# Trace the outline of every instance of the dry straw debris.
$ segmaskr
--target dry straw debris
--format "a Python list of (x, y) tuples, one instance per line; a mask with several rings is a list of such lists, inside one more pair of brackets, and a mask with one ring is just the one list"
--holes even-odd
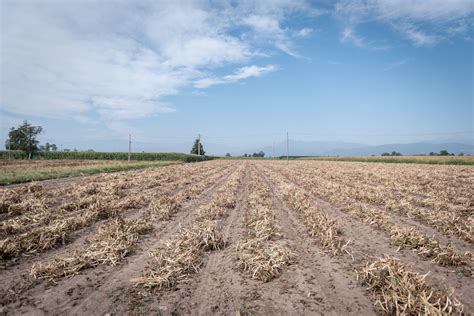
[(425, 283), (425, 279), (428, 275), (421, 275), (411, 271), (396, 259), (387, 257), (368, 264), (357, 273), (357, 277), (363, 285), (367, 286), (369, 290), (373, 292), (376, 300), (376, 305), (382, 309), (383, 313), (401, 315), (425, 315), (462, 314), (463, 310), (463, 305), (452, 295), (431, 287)]
[(290, 264), (294, 256), (291, 252), (285, 245), (279, 244), (277, 239), (281, 236), (278, 232), (275, 216), (271, 208), (270, 191), (268, 187), (260, 177), (252, 176), (251, 191), (249, 195), (244, 222), (247, 237), (237, 245), (236, 253), (237, 251), (238, 266), (241, 270), (249, 274), (252, 279), (256, 279), (267, 282), (279, 276), (284, 267)]
[(267, 243), (257, 239), (249, 239), (237, 245), (237, 257), (239, 261), (239, 265), (240, 269), (250, 273), (251, 278), (260, 280), (264, 282), (267, 282), (279, 276), (284, 267), (288, 265), (292, 260), (293, 255), (287, 247), (280, 245)]
[(153, 199), (148, 208), (149, 209), (149, 213), (153, 219), (160, 220), (168, 220), (179, 210), (180, 206), (179, 200), (178, 202), (176, 198), (166, 195), (162, 197), (154, 200)]
[(94, 267), (102, 264), (115, 265), (126, 256), (128, 255), (138, 241), (140, 235), (144, 234), (151, 230), (151, 225), (143, 218), (127, 221), (118, 216), (112, 223), (100, 227), (98, 233), (89, 243), (85, 249), (76, 251), (69, 255), (56, 258), (54, 260), (44, 263), (35, 263), (31, 268), (30, 273), (34, 278), (54, 280), (64, 277), (68, 277), (76, 274), (83, 269)]
[[(220, 189), (215, 192), (211, 201), (197, 210), (197, 221), (192, 224), (190, 228), (182, 229), (173, 240), (167, 243), (164, 250), (150, 253), (153, 259), (145, 271), (144, 276), (138, 279), (132, 281), (147, 288), (157, 289), (158, 291), (175, 287), (179, 283), (187, 279), (190, 274), (199, 272), (202, 265), (202, 258), (205, 251), (219, 250), (226, 246), (219, 227), (217, 219), (224, 215), (227, 210), (235, 207), (237, 199), (237, 194), (244, 172), (244, 168), (239, 168), (235, 173), (230, 176), (228, 182)], [(206, 185), (202, 187), (193, 187), (193, 195), (197, 192), (201, 192), (213, 181), (212, 178), (210, 183), (206, 181)], [(189, 198), (189, 192), (174, 198), (184, 201)]]
[(215, 221), (204, 221), (202, 222), (196, 222), (191, 228), (181, 230), (175, 239), (167, 243), (164, 250), (151, 253), (153, 260), (147, 269), (143, 277), (134, 281), (148, 288), (156, 288), (159, 290), (167, 288), (171, 288), (186, 278), (190, 274), (199, 272), (202, 262), (202, 252), (221, 249), (226, 245)]
[[(443, 266), (467, 266), (472, 259), (471, 253), (461, 253), (452, 248), (450, 245), (443, 245), (437, 240), (435, 236), (430, 237), (414, 227), (407, 229), (401, 228), (391, 220), (385, 209), (373, 205), (369, 203), (360, 202), (360, 200), (367, 200), (371, 201), (376, 200), (381, 203), (385, 194), (388, 194), (386, 188), (374, 192), (364, 193), (356, 186), (343, 183), (345, 179), (340, 179), (341, 183), (335, 181), (338, 170), (330, 169), (329, 181), (324, 177), (318, 179), (321, 175), (315, 175), (306, 170), (302, 171), (282, 172), (290, 181), (300, 184), (314, 195), (319, 196), (330, 201), (335, 204), (341, 206), (341, 210), (348, 212), (349, 215), (364, 222), (375, 226), (389, 235), (394, 243), (401, 247), (415, 250), (417, 254), (423, 257), (433, 258), (433, 262)], [(316, 217), (311, 221), (318, 224), (324, 229), (316, 230), (316, 234), (323, 242), (330, 245), (333, 233), (337, 233), (337, 228), (331, 231), (331, 224), (319, 215), (317, 211), (313, 211), (309, 213)], [(291, 200), (291, 191), (288, 189), (287, 197), (288, 203), (297, 207), (296, 202)], [(300, 209), (308, 209), (309, 205), (305, 205)], [(463, 228), (469, 221), (463, 221)], [(412, 206), (405, 208), (413, 211)], [(460, 227), (461, 226), (453, 224), (452, 226)], [(345, 245), (340, 243), (335, 246)], [(458, 217), (452, 214), (452, 218)], [(305, 221), (308, 223), (307, 215)]]
[(433, 261), (442, 266), (461, 266), (468, 265), (472, 260), (472, 255), (470, 252), (460, 253), (456, 253), (451, 246), (442, 246), (434, 237), (430, 237), (413, 228), (394, 228), (391, 232), (392, 241), (396, 244), (406, 248), (415, 250), (418, 254), (429, 258), (433, 258)]
[(315, 206), (311, 195), (286, 180), (280, 175), (270, 170), (270, 174), (277, 185), (279, 194), (286, 202), (290, 208), (298, 212), (304, 223), (309, 230), (310, 235), (317, 238), (320, 242), (322, 246), (332, 251), (333, 254), (348, 253), (347, 247), (351, 243), (343, 238), (339, 223), (335, 220), (330, 218), (324, 211)]

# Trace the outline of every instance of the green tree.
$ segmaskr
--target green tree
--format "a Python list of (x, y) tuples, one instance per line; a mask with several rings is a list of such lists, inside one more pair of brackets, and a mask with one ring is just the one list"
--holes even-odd
[(439, 154), (441, 156), (448, 156), (449, 154), (450, 153), (446, 150), (441, 150)]
[(48, 142), (46, 142), (45, 145), (40, 145), (39, 147), (40, 151), (47, 151), (47, 152), (51, 151), (52, 145)]
[(230, 153), (226, 153), (225, 157), (226, 156), (227, 157), (231, 157), (231, 154)]
[(34, 126), (27, 122), (26, 120), (16, 128), (12, 127), (8, 135), (8, 139), (6, 141), (6, 148), (13, 150), (20, 150), (24, 151), (28, 154), (28, 158), (31, 159), (32, 153), (38, 150), (38, 143), (37, 136), (42, 132), (43, 128), (40, 126)]
[(57, 145), (55, 144), (51, 144), (51, 151), (56, 152), (57, 150)]
[[(197, 154), (204, 155), (205, 155), (205, 150), (204, 152), (203, 146), (199, 139), (196, 139), (193, 145), (192, 149), (190, 153), (192, 154), (199, 155)], [(200, 149), (198, 152), (198, 145)]]
[(266, 154), (262, 151), (257, 152), (259, 153), (253, 153), (252, 157), (264, 157), (265, 155)]

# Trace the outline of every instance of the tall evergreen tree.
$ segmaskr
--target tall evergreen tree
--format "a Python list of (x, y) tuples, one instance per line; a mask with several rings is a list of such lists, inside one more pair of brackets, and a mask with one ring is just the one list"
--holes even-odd
[[(200, 139), (196, 139), (193, 145), (192, 149), (190, 153), (192, 154), (199, 155), (197, 154), (204, 155), (205, 155), (205, 151), (204, 151), (202, 143), (198, 140)], [(200, 147), (199, 153), (198, 150), (198, 144)]]

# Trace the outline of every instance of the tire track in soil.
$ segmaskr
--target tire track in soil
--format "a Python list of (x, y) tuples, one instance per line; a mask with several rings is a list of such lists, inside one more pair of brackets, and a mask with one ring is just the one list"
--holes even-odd
[[(47, 314), (58, 315), (67, 313), (75, 315), (82, 314), (104, 314), (111, 311), (116, 307), (127, 308), (130, 279), (139, 275), (143, 270), (149, 257), (148, 250), (157, 248), (184, 225), (193, 220), (193, 210), (199, 206), (207, 203), (215, 191), (226, 183), (229, 174), (225, 173), (213, 184), (196, 198), (185, 203), (177, 214), (169, 221), (162, 221), (153, 224), (154, 228), (152, 233), (144, 236), (135, 250), (117, 266), (98, 266), (92, 269), (85, 270), (69, 279), (62, 279), (54, 286), (46, 282), (42, 282), (37, 286), (26, 292), (8, 307), (18, 313), (32, 313), (36, 315)], [(235, 167), (231, 174), (236, 171)]]
[(162, 314), (181, 315), (235, 314), (245, 302), (248, 296), (252, 296), (255, 290), (247, 284), (236, 268), (236, 259), (235, 252), (236, 246), (243, 232), (242, 223), (249, 191), (250, 177), (251, 172), (247, 167), (240, 189), (236, 206), (220, 221), (223, 237), (226, 242), (226, 247), (221, 250), (212, 252), (205, 258), (202, 270), (185, 284), (180, 285), (177, 291), (163, 295), (159, 302), (158, 308)]
[[(28, 289), (41, 281), (32, 280), (29, 276), (30, 269), (33, 263), (46, 260), (72, 252), (76, 249), (78, 249), (86, 244), (88, 239), (97, 232), (98, 227), (110, 222), (113, 218), (111, 217), (107, 219), (97, 221), (88, 226), (70, 232), (68, 238), (68, 243), (56, 247), (39, 253), (31, 254), (26, 254), (14, 259), (14, 263), (11, 267), (0, 272), (2, 280), (0, 287), (0, 303), (5, 305), (5, 300), (8, 299), (5, 293), (13, 291), (22, 293)], [(169, 190), (167, 186), (161, 186), (158, 188), (167, 194), (176, 194), (185, 190), (195, 184), (191, 182), (185, 184), (180, 187)], [(128, 220), (137, 218), (140, 214), (140, 209), (126, 209), (121, 214), (123, 218)], [(231, 167), (227, 166), (221, 170), (222, 174), (217, 182), (221, 181), (233, 172)], [(210, 175), (216, 173), (209, 170)], [(204, 177), (198, 182), (205, 181)], [(142, 238), (146, 238), (145, 234)]]
[[(471, 297), (474, 297), (474, 282), (472, 282), (472, 277), (466, 277), (462, 276), (457, 272), (455, 267), (442, 267), (432, 263), (429, 258), (423, 259), (414, 252), (407, 249), (400, 249), (391, 243), (390, 237), (385, 233), (376, 229), (372, 226), (356, 219), (330, 203), (312, 195), (314, 206), (318, 207), (332, 218), (338, 221), (344, 236), (347, 240), (351, 240), (350, 248), (349, 250), (354, 258), (353, 262), (349, 256), (339, 256), (338, 260), (346, 266), (348, 270), (352, 271), (354, 267), (363, 265), (368, 259), (373, 260), (387, 255), (398, 258), (407, 263), (411, 269), (422, 274), (430, 273), (426, 280), (427, 284), (440, 288), (449, 290), (451, 288), (455, 289), (455, 294), (465, 307), (465, 311), (470, 312), (474, 312), (474, 302)], [(285, 181), (294, 185), (299, 189), (308, 193), (303, 187), (285, 177)]]
[(263, 171), (259, 169), (259, 173), (271, 190), (271, 196), (277, 221), (280, 225), (280, 230), (283, 234), (282, 238), (288, 242), (290, 248), (296, 256), (296, 262), (276, 280), (263, 285), (263, 296), (278, 307), (277, 309), (263, 310), (263, 313), (280, 313), (283, 309), (285, 314), (303, 314), (308, 313), (325, 315), (329, 314), (336, 315), (375, 315), (371, 300), (357, 283), (352, 275), (352, 269), (348, 270), (346, 266), (324, 252), (308, 234), (305, 226), (301, 221), (276, 194), (274, 184)]

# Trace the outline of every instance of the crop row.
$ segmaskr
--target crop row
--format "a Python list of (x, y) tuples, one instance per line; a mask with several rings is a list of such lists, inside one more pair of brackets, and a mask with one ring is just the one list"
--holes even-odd
[[(126, 210), (135, 209), (147, 206), (153, 199), (153, 195), (142, 192), (138, 192), (135, 194), (128, 194), (124, 197), (120, 194), (113, 194), (114, 190), (97, 191), (93, 195), (86, 197), (87, 203), (79, 201), (80, 205), (84, 208), (83, 212), (79, 213), (75, 216), (63, 216), (50, 222), (46, 225), (36, 226), (22, 234), (10, 236), (0, 241), (0, 256), (3, 258), (15, 257), (23, 253), (27, 253), (40, 252), (51, 248), (57, 245), (66, 243), (71, 232), (89, 226), (95, 222), (113, 217), (122, 213)], [(183, 189), (177, 197), (178, 203), (195, 197), (206, 190), (209, 186), (222, 176), (221, 172), (203, 179), (189, 186), (187, 181), (182, 182)]]
[[(197, 181), (203, 174), (209, 177), (220, 174), (224, 166), (215, 168), (208, 166), (202, 166), (203, 170), (196, 174), (196, 168), (165, 168), (132, 177), (128, 174), (113, 177), (107, 176), (97, 177), (65, 189), (51, 190), (44, 190), (41, 185), (33, 183), (17, 189), (5, 190), (3, 197), (4, 204), (9, 204), (7, 212), (10, 218), (0, 222), (0, 235), (17, 233), (29, 229), (29, 225), (49, 224), (56, 219), (79, 212), (94, 204), (98, 199), (107, 197), (117, 200), (127, 201), (127, 196), (135, 197), (135, 199), (140, 199), (140, 204), (146, 204), (155, 194), (155, 188), (159, 186), (161, 194), (174, 188), (180, 188), (184, 185), (191, 184)], [(34, 188), (34, 194), (26, 194)]]
[(250, 188), (244, 219), (245, 233), (245, 237), (237, 246), (237, 255), (239, 267), (242, 271), (246, 272), (251, 278), (267, 282), (278, 276), (285, 267), (290, 264), (293, 256), (290, 250), (278, 240), (280, 236), (276, 222), (275, 214), (272, 209), (271, 194), (267, 184), (259, 177), (252, 173)]
[(210, 184), (216, 179), (208, 178), (207, 180), (183, 191), (192, 191), (192, 193), (178, 196), (173, 196), (166, 194), (152, 201), (148, 208), (142, 210), (138, 215), (136, 219), (127, 220), (123, 220), (120, 215), (116, 216), (114, 221), (99, 228), (99, 232), (95, 235), (86, 247), (69, 254), (55, 258), (46, 262), (41, 262), (35, 263), (32, 267), (30, 273), (34, 278), (56, 280), (61, 277), (66, 277), (75, 274), (84, 269), (94, 267), (101, 264), (115, 265), (128, 254), (139, 240), (139, 236), (148, 232), (154, 227), (150, 224), (158, 221), (171, 219), (172, 216), (180, 210), (182, 205), (186, 200), (194, 198), (208, 188)]
[(474, 187), (474, 174), (469, 168), (447, 167), (437, 167), (423, 168), (419, 166), (408, 166), (364, 165), (337, 163), (320, 165), (307, 163), (308, 164), (295, 164), (291, 167), (308, 172), (317, 173), (318, 177), (344, 184), (353, 188), (363, 188), (362, 192), (366, 193), (368, 198), (377, 198), (381, 196), (387, 197), (389, 194), (394, 200), (402, 199), (416, 206), (422, 206), (432, 208), (436, 210), (447, 210), (455, 212), (465, 213), (472, 210), (474, 199), (471, 192)]
[(297, 183), (305, 188), (312, 194), (328, 200), (333, 203), (340, 206), (341, 210), (345, 211), (353, 217), (374, 226), (388, 234), (394, 243), (398, 246), (413, 250), (420, 256), (430, 258), (435, 262), (442, 266), (467, 266), (471, 263), (472, 256), (470, 252), (460, 253), (456, 251), (449, 245), (443, 245), (433, 236), (429, 236), (414, 227), (408, 229), (403, 228), (392, 222), (385, 212), (376, 207), (353, 201), (352, 195), (343, 189), (337, 190), (328, 189), (329, 185), (325, 186), (323, 181), (316, 179), (310, 174), (295, 172), (285, 174), (291, 181)]
[(283, 180), (283, 178), (273, 175), (272, 179), (277, 188), (277, 193), (280, 199), (284, 200), (290, 209), (297, 212), (298, 215), (306, 226), (311, 237), (317, 238), (322, 246), (330, 250), (335, 254), (345, 252), (350, 242), (345, 240), (341, 233), (340, 225), (336, 220), (332, 219), (323, 211), (314, 205), (312, 198), (308, 193), (301, 190), (292, 183)]
[[(373, 294), (374, 304), (380, 308), (384, 314), (457, 314), (462, 313), (463, 309), (462, 303), (450, 294), (428, 285), (425, 281), (426, 275), (421, 275), (411, 270), (403, 263), (393, 258), (387, 257), (368, 262), (358, 253), (353, 254), (346, 251), (346, 255), (358, 261), (365, 262), (362, 266), (356, 267), (355, 271), (360, 284), (365, 287)], [(322, 245), (332, 250), (331, 244), (341, 244), (340, 236), (333, 234), (325, 235), (332, 239), (328, 246), (327, 238), (322, 238), (317, 234), (311, 232), (319, 230), (323, 231), (327, 229), (326, 222), (312, 222), (305, 220), (305, 210), (307, 206), (311, 211), (321, 212), (311, 206), (305, 191), (293, 185), (294, 193), (290, 193), (292, 197), (287, 199), (291, 209), (300, 213), (303, 217), (303, 221), (309, 229), (310, 236), (316, 237)], [(285, 195), (284, 191), (292, 184), (277, 172), (267, 170), (272, 180), (276, 181), (280, 197)], [(332, 222), (336, 232), (342, 233), (342, 229), (336, 222)], [(330, 255), (338, 254), (331, 250)]]
[(65, 277), (70, 277), (85, 269), (95, 267), (102, 264), (115, 265), (130, 253), (139, 240), (139, 236), (149, 232), (152, 228), (152, 226), (145, 217), (129, 220), (124, 220), (121, 216), (117, 216), (112, 223), (107, 224), (100, 227), (98, 232), (92, 239), (88, 241), (88, 245), (82, 249), (73, 251), (71, 254), (55, 258), (46, 262), (37, 262), (33, 264), (30, 271), (30, 275), (36, 279), (47, 279), (55, 282), (59, 279)]
[(166, 243), (164, 249), (150, 253), (152, 258), (142, 277), (132, 280), (136, 283), (146, 288), (152, 288), (159, 292), (163, 290), (172, 288), (181, 282), (187, 279), (190, 274), (199, 272), (202, 267), (204, 252), (221, 249), (226, 245), (219, 224), (218, 219), (225, 215), (228, 210), (234, 208), (237, 202), (237, 196), (245, 170), (241, 166), (229, 179), (225, 186), (213, 193), (212, 198), (210, 202), (198, 208), (196, 216), (196, 221), (192, 222), (187, 228), (182, 228), (173, 239)]
[(78, 184), (74, 184), (62, 187), (56, 189), (52, 188), (45, 189), (42, 185), (35, 183), (24, 185), (11, 189), (5, 188), (0, 190), (0, 213), (5, 217), (13, 216), (37, 210), (43, 214), (43, 206), (59, 208), (67, 211), (76, 210), (82, 208), (81, 199), (88, 199), (97, 194), (114, 194), (118, 196), (125, 196), (130, 192), (142, 192), (147, 189), (152, 189), (158, 187), (169, 186), (175, 182), (205, 174), (218, 173), (229, 165), (223, 164), (212, 165), (208, 163), (200, 165), (188, 165), (170, 166), (166, 168), (150, 169), (142, 171), (103, 175), (86, 178)]
[[(33, 153), (33, 159), (68, 159), (91, 160), (128, 160), (128, 152), (96, 152), (82, 151), (78, 152), (74, 151), (58, 151), (56, 152), (37, 152)], [(215, 158), (210, 156), (202, 156), (179, 153), (147, 153), (135, 152), (131, 154), (131, 160), (157, 161), (155, 160), (172, 161), (197, 162), (209, 160)], [(0, 151), (0, 159), (8, 159), (9, 157), (12, 159), (27, 159), (27, 154), (22, 151)]]
[(340, 182), (353, 188), (364, 187), (364, 192), (374, 192), (370, 196), (381, 190), (385, 196), (390, 193), (396, 199), (404, 198), (415, 205), (441, 209), (464, 212), (468, 209), (472, 209), (474, 200), (471, 192), (474, 186), (474, 174), (470, 168), (450, 167), (438, 167), (394, 165), (355, 164), (337, 163), (307, 163), (292, 164), (292, 168), (313, 173), (317, 172), (319, 178)]

